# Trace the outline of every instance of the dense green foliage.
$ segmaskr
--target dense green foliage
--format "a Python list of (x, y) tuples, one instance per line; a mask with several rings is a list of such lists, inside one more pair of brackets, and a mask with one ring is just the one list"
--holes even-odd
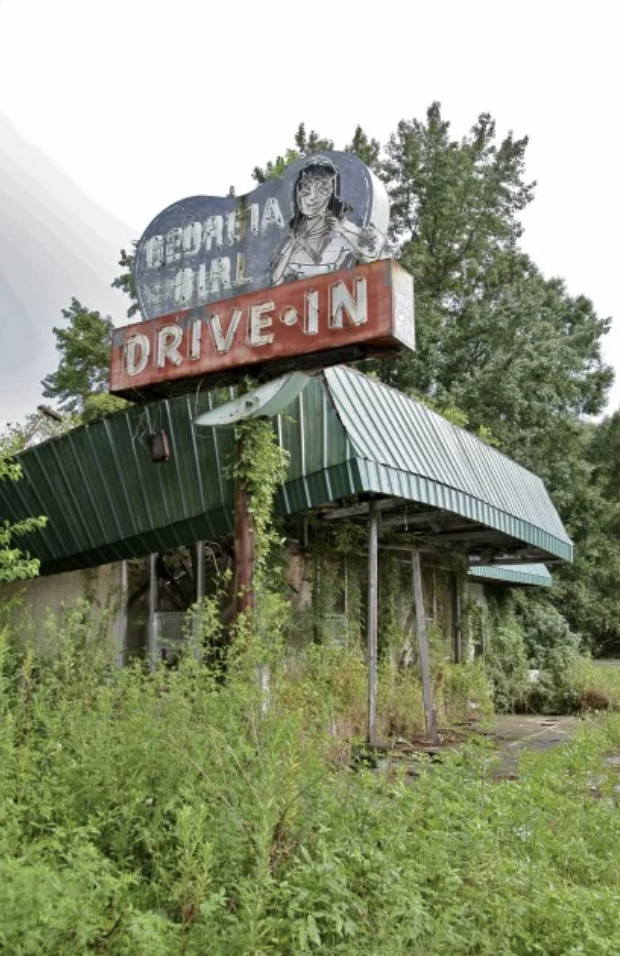
[[(127, 312), (128, 318), (132, 318), (137, 315), (139, 316), (139, 306), (133, 271), (133, 252), (128, 252), (122, 248), (118, 265), (119, 265), (123, 271), (119, 275), (112, 283), (112, 288), (117, 288), (128, 296), (130, 302)], [(135, 241), (132, 244), (134, 248), (138, 245)]]
[(288, 453), (280, 447), (272, 422), (268, 419), (256, 418), (239, 422), (235, 427), (235, 436), (238, 443), (232, 470), (233, 478), (243, 481), (249, 496), (255, 542), (255, 572), (260, 582), (271, 545), (280, 541), (273, 527), (274, 500), (277, 490), (285, 479), (288, 465)]
[[(45, 526), (46, 518), (33, 516), (16, 522), (11, 522), (6, 518), (0, 521), (0, 583), (20, 580), (36, 576), (39, 570), (40, 562), (18, 547), (15, 540), (32, 531)], [(15, 460), (5, 454), (0, 447), (0, 481), (18, 481), (21, 476), (21, 468)]]
[(18, 656), (3, 646), (0, 692), (0, 949), (22, 956), (177, 956), (299, 956), (311, 953), (378, 956), (424, 952), (429, 956), (496, 955), (611, 956), (620, 947), (620, 819), (614, 787), (619, 775), (603, 758), (620, 747), (620, 724), (611, 719), (603, 730), (585, 728), (573, 743), (557, 752), (522, 758), (517, 781), (496, 780), (494, 755), (483, 745), (472, 745), (435, 766), (418, 761), (415, 784), (396, 769), (386, 775), (347, 766), (350, 749), (335, 731), (355, 673), (343, 652), (316, 651), (292, 669), (275, 652), (268, 698), (253, 679), (255, 659), (242, 654), (229, 658), (227, 682), (189, 656), (178, 667), (147, 675), (138, 667), (116, 670), (100, 655), (81, 607), (50, 638), (60, 645), (56, 659), (31, 651)]
[[(618, 455), (618, 424), (598, 427), (587, 417), (602, 412), (613, 373), (602, 361), (601, 342), (611, 322), (598, 316), (588, 298), (569, 294), (562, 279), (546, 279), (521, 247), (523, 213), (534, 197), (534, 184), (525, 175), (527, 139), (508, 135), (500, 141), (493, 118), (482, 113), (466, 137), (455, 139), (438, 103), (433, 103), (424, 120), (401, 121), (383, 150), (358, 127), (348, 149), (357, 153), (384, 179), (391, 199), (392, 239), (397, 245), (399, 259), (415, 277), (417, 352), (373, 367), (377, 376), (425, 401), (494, 444), (543, 478), (576, 546), (575, 566), (555, 571), (557, 581), (550, 598), (575, 630), (585, 636), (596, 650), (620, 644), (620, 591), (614, 584), (620, 572), (620, 529), (617, 517), (617, 488), (606, 477), (600, 454)], [(300, 127), (291, 159), (304, 154), (305, 130)], [(261, 170), (262, 177), (278, 173), (281, 157)], [(315, 132), (313, 142), (325, 142)]]
[(42, 382), (44, 397), (59, 399), (60, 408), (69, 412), (81, 412), (86, 399), (91, 393), (106, 391), (108, 384), (113, 323), (109, 317), (104, 317), (98, 312), (89, 310), (74, 298), (69, 308), (61, 310), (68, 327), (53, 327), (57, 342), (57, 351), (61, 354), (56, 372), (48, 374)]
[[(521, 711), (551, 714), (570, 713), (580, 708), (584, 690), (582, 675), (587, 660), (581, 639), (571, 631), (564, 616), (540, 594), (529, 595), (521, 591), (503, 592), (499, 589), (491, 603), (488, 625), (489, 633), (484, 659), (485, 672), (492, 689), (495, 708), (501, 712)], [(532, 671), (537, 676), (531, 680)]]
[(65, 412), (79, 417), (78, 421), (91, 422), (120, 410), (127, 404), (124, 400), (107, 394), (109, 382), (113, 323), (111, 319), (87, 308), (74, 298), (69, 308), (61, 310), (68, 327), (54, 327), (53, 332), (56, 338), (56, 348), (60, 355), (57, 371), (47, 375), (42, 382), (44, 396), (58, 400), (59, 407)]

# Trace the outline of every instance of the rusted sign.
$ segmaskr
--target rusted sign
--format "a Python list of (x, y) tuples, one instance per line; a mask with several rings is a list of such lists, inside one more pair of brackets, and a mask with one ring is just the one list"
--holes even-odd
[(376, 260), (389, 254), (386, 245), (389, 215), (389, 205), (385, 188), (360, 159), (349, 153), (330, 152), (301, 159), (287, 167), (282, 175), (257, 187), (252, 193), (238, 198), (197, 196), (174, 204), (158, 215), (146, 230), (136, 250), (134, 273), (143, 318), (151, 319), (262, 289)]
[(382, 259), (372, 263), (315, 276), (228, 298), (205, 306), (179, 310), (153, 320), (114, 330), (111, 373), (111, 392), (133, 399), (166, 394), (179, 385), (195, 387), (197, 381), (247, 369), (259, 375), (265, 368), (276, 374), (291, 368), (313, 368), (366, 357), (391, 354), (403, 347), (414, 348), (413, 278), (392, 260)]

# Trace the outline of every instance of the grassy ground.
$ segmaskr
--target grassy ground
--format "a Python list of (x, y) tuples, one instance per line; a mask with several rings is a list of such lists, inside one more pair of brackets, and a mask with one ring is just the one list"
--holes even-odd
[(496, 757), (484, 740), (436, 762), (423, 763), (416, 782), (397, 770), (382, 775), (350, 762), (351, 740), (348, 733), (358, 676), (345, 657), (307, 661), (296, 680), (275, 660), (268, 700), (256, 684), (251, 653), (229, 661), (226, 682), (191, 659), (151, 677), (137, 667), (120, 671), (67, 643), (55, 661), (46, 663), (33, 654), (6, 660), (0, 691), (0, 950), (15, 956), (75, 956), (95, 953), (123, 956), (298, 956), (302, 954), (475, 956), (616, 956), (620, 949), (620, 814), (618, 810), (618, 767), (607, 758), (620, 752), (620, 719), (614, 715), (588, 720), (569, 743), (551, 752), (521, 755), (515, 780), (496, 780)]

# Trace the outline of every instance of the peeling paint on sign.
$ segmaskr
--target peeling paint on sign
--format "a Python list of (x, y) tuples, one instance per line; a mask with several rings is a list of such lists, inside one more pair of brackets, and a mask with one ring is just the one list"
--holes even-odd
[(199, 380), (234, 370), (291, 367), (320, 367), (344, 361), (394, 353), (403, 347), (414, 349), (413, 278), (395, 262), (385, 259), (346, 270), (322, 274), (221, 300), (214, 304), (176, 311), (157, 319), (115, 330), (113, 338), (111, 392), (133, 398), (166, 393), (165, 383), (184, 383), (193, 388)]
[(283, 175), (261, 185), (250, 194), (237, 198), (193, 197), (174, 204), (158, 215), (146, 230), (136, 250), (134, 273), (142, 315), (148, 320), (266, 288), (371, 262), (390, 254), (386, 242), (390, 207), (384, 186), (354, 154), (329, 151), (320, 155), (308, 156), (288, 166)]

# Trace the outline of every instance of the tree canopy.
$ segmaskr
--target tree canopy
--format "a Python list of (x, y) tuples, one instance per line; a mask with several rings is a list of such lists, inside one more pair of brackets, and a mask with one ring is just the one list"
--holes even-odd
[(57, 370), (47, 375), (42, 382), (44, 397), (57, 399), (61, 410), (76, 414), (83, 410), (85, 400), (93, 393), (106, 391), (108, 385), (113, 324), (111, 319), (87, 308), (74, 297), (70, 307), (62, 310), (62, 314), (69, 327), (54, 327), (53, 332), (56, 338), (56, 347), (60, 357)]
[[(615, 597), (620, 561), (620, 533), (612, 464), (605, 464), (602, 449), (619, 448), (620, 426), (615, 420), (599, 427), (590, 419), (603, 411), (613, 374), (602, 360), (601, 343), (611, 319), (599, 317), (588, 297), (571, 295), (562, 279), (545, 277), (521, 247), (523, 213), (534, 198), (535, 183), (526, 176), (527, 137), (517, 138), (511, 133), (499, 140), (494, 118), (482, 112), (466, 136), (455, 139), (438, 103), (432, 103), (424, 119), (402, 120), (383, 149), (358, 126), (346, 149), (358, 154), (385, 182), (391, 202), (391, 235), (400, 261), (415, 277), (417, 351), (387, 362), (369, 364), (382, 380), (411, 394), (481, 435), (543, 478), (577, 546), (574, 566), (557, 570), (552, 598), (574, 626), (598, 642), (620, 638), (620, 599)], [(303, 155), (305, 128), (302, 124), (286, 157)], [(264, 177), (280, 172), (282, 156), (260, 170)], [(317, 132), (311, 133), (314, 144), (326, 142)]]
[[(53, 332), (56, 337), (56, 347), (60, 357), (57, 370), (47, 375), (42, 382), (44, 397), (58, 399), (59, 407), (65, 412), (78, 417), (77, 421), (90, 422), (123, 408), (127, 403), (122, 399), (109, 395), (108, 391), (113, 324), (111, 318), (89, 309), (73, 297), (70, 307), (61, 311), (64, 319), (68, 322), (68, 327), (54, 327)], [(129, 260), (124, 253), (120, 264), (125, 265)], [(130, 293), (133, 287), (127, 286), (126, 290)]]

